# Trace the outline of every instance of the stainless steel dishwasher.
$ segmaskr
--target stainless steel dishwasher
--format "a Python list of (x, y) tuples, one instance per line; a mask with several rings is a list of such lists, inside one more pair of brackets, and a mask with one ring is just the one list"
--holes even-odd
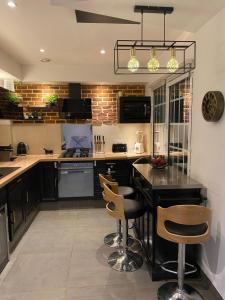
[(61, 162), (58, 169), (59, 174), (58, 179), (58, 198), (75, 198), (90, 197), (94, 197), (94, 171), (93, 162)]

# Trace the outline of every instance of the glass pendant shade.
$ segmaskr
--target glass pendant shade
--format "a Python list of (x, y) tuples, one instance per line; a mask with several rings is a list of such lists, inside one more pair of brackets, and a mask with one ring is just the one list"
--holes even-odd
[(154, 48), (153, 47), (150, 51), (150, 59), (147, 64), (147, 65), (149, 72), (154, 73), (158, 71), (160, 65), (158, 59), (156, 57), (156, 52)]
[(179, 66), (179, 64), (176, 58), (176, 53), (174, 48), (171, 48), (171, 57), (167, 64), (167, 68), (170, 73), (174, 73), (178, 70)]
[(132, 48), (131, 51), (130, 60), (128, 61), (128, 65), (127, 65), (130, 72), (134, 73), (135, 72), (139, 69), (139, 65), (140, 65), (138, 60), (135, 55), (135, 48)]

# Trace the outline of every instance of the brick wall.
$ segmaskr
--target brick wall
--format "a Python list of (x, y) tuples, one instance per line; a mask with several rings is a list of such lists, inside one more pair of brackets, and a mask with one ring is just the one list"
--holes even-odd
[(1, 87), (0, 88), (0, 120), (1, 118), (10, 119), (19, 119), (23, 118), (23, 112), (22, 108), (9, 103), (8, 98), (8, 91), (5, 89)]
[[(145, 95), (145, 85), (82, 85), (82, 98), (92, 98), (92, 114), (93, 112), (92, 121), (93, 125), (112, 124), (117, 122), (117, 100), (118, 92), (122, 92), (125, 95)], [(66, 120), (60, 119), (57, 107), (53, 108), (49, 108), (45, 106), (44, 96), (56, 94), (60, 98), (68, 98), (68, 84), (35, 84), (17, 83), (15, 86), (15, 91), (17, 95), (22, 97), (21, 105), (23, 106), (25, 112), (34, 111), (38, 111), (42, 112), (43, 121), (38, 122), (51, 123), (78, 123), (83, 122), (80, 120)], [(31, 122), (29, 121), (15, 121), (18, 122)]]

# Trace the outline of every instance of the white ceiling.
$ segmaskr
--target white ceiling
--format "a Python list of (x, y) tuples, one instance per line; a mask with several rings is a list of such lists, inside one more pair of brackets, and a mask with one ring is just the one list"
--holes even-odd
[[(90, 64), (88, 65), (105, 64), (112, 64), (113, 52), (113, 47), (117, 39), (134, 39), (140, 37), (140, 25), (134, 25), (83, 24), (77, 24), (75, 20), (74, 10), (75, 8), (122, 18), (139, 21), (141, 16), (133, 11), (134, 5), (163, 5), (174, 6), (175, 10), (173, 14), (167, 16), (167, 38), (175, 39), (185, 32), (194, 32), (200, 28), (203, 24), (225, 6), (225, 0), (159, 0), (155, 1), (143, 0), (56, 0), (49, 1), (47, 0), (17, 0), (18, 6), (16, 9), (10, 9), (6, 4), (6, 0), (0, 0), (0, 49), (6, 52), (22, 64), (40, 64), (40, 58), (46, 56), (52, 59), (52, 64), (61, 65)], [(146, 15), (144, 24), (145, 26), (144, 35), (146, 39), (161, 39), (163, 36), (163, 19), (162, 15)], [(100, 48), (105, 48), (107, 52), (104, 56), (99, 54)], [(44, 47), (46, 54), (40, 54), (39, 49)]]

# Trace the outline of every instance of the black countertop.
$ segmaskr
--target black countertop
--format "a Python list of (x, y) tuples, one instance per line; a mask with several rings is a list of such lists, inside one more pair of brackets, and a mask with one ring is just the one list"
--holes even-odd
[(151, 165), (149, 164), (133, 164), (133, 166), (151, 185), (153, 190), (176, 189), (201, 189), (205, 187), (200, 183), (188, 176), (177, 168), (176, 166), (171, 166), (167, 167), (164, 169), (153, 169)]

